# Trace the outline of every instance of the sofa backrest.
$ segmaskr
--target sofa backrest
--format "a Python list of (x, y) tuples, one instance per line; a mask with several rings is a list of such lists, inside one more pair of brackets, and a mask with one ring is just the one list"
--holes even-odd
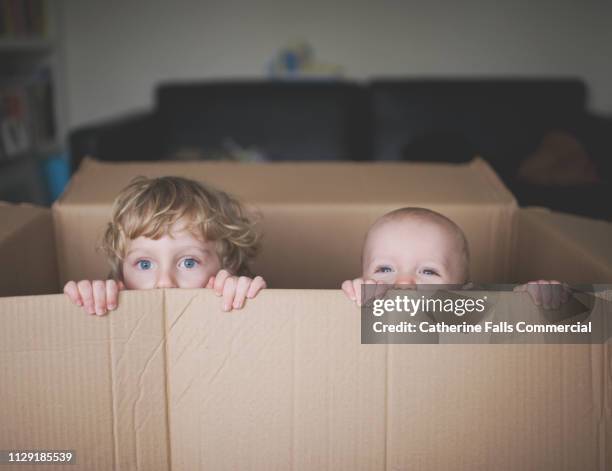
[(157, 113), (164, 140), (163, 144), (166, 155), (171, 156), (181, 151), (196, 149), (205, 158), (236, 147), (257, 151), (269, 160), (357, 160), (361, 157), (365, 157), (367, 132), (362, 121), (366, 115), (364, 89), (358, 85), (345, 82), (299, 81), (254, 81), (176, 83), (162, 84), (157, 91)]
[(373, 152), (377, 160), (419, 160), (466, 161), (477, 153), (488, 159), (494, 166), (503, 171), (504, 164), (516, 163), (538, 144), (544, 132), (549, 129), (566, 128), (584, 112), (586, 97), (586, 87), (582, 81), (569, 79), (532, 80), (522, 79), (427, 79), (403, 80), (376, 80), (371, 84), (370, 105), (372, 112)]

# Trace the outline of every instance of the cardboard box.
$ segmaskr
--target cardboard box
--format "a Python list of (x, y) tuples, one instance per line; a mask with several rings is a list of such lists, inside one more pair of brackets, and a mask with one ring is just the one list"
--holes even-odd
[[(274, 255), (274, 245), (266, 245), (260, 263), (264, 270), (285, 270), (273, 280), (286, 285), (323, 283), (334, 290), (266, 290), (239, 312), (222, 313), (218, 298), (208, 290), (159, 290), (122, 292), (119, 309), (105, 317), (88, 316), (61, 295), (0, 298), (0, 449), (73, 449), (77, 455), (77, 466), (48, 465), (45, 469), (120, 470), (267, 469), (340, 470), (426, 469), (431, 470), (607, 470), (612, 468), (612, 350), (609, 342), (602, 345), (361, 345), (359, 311), (339, 292), (336, 278), (356, 274), (362, 231), (375, 217), (400, 205), (425, 205), (460, 220), (478, 257), (473, 268), (485, 282), (495, 276), (558, 277), (576, 272), (573, 282), (610, 282), (609, 247), (611, 225), (536, 209), (522, 210), (484, 163), (461, 166), (405, 166), (405, 176), (397, 164), (355, 168), (331, 163), (324, 173), (311, 164), (269, 167), (279, 186), (273, 188), (262, 167), (208, 164), (207, 180), (246, 199), (252, 197), (263, 214), (265, 231), (280, 230), (271, 241), (282, 246)], [(106, 272), (99, 259), (92, 269), (86, 265), (96, 234), (110, 210), (105, 195), (120, 189), (134, 173), (165, 173), (164, 164), (125, 164), (109, 175), (103, 165), (90, 161), (54, 210), (61, 277), (48, 286), (82, 274)], [(339, 251), (343, 235), (350, 242), (344, 252), (319, 256), (312, 244), (326, 240), (315, 227), (318, 215), (324, 226), (334, 224), (333, 241)], [(363, 193), (370, 181), (392, 181), (369, 205)], [(19, 240), (28, 248), (50, 240), (41, 227)], [(198, 164), (180, 164), (171, 172), (193, 176)], [(22, 280), (41, 270), (41, 265), (26, 264)], [(282, 258), (290, 256), (284, 263), (306, 260), (299, 270), (283, 267)], [(93, 192), (95, 174), (109, 189)], [(355, 192), (337, 183), (345, 180), (359, 183)], [(320, 172), (315, 193), (304, 190)], [(274, 203), (274, 194), (289, 195), (282, 203)], [(14, 469), (37, 469), (41, 466), (20, 465)], [(297, 231), (286, 231), (288, 217)], [(317, 263), (330, 268), (326, 275)]]
[[(556, 279), (575, 284), (612, 283), (612, 224), (608, 222), (555, 212), (542, 208), (523, 208), (518, 211), (518, 228), (517, 232), (518, 242), (517, 254), (518, 258), (515, 267), (515, 279), (521, 281), (543, 279)], [(566, 258), (572, 258), (571, 264)]]
[(106, 317), (87, 316), (59, 295), (0, 299), (3, 327), (0, 332), (1, 356), (0, 448), (5, 449), (75, 449), (79, 466), (50, 469), (117, 470), (269, 469), (342, 470), (424, 469), (433, 470), (606, 470), (611, 468), (610, 444), (612, 439), (610, 345), (360, 345), (359, 312), (338, 291), (298, 290), (268, 290), (239, 312), (221, 313), (218, 298), (207, 290), (157, 290), (122, 292), (119, 310)]

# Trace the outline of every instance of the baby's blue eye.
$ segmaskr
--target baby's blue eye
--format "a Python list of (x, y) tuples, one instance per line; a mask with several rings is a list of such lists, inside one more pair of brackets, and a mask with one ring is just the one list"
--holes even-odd
[(137, 266), (142, 270), (148, 270), (151, 268), (152, 264), (149, 260), (141, 260), (137, 262)]
[(190, 269), (195, 268), (196, 266), (199, 262), (196, 260), (192, 258), (185, 258), (181, 263), (185, 268)]
[(376, 268), (375, 273), (388, 273), (392, 272), (392, 268), (388, 266), (380, 266)]
[(429, 269), (423, 269), (423, 274), (427, 275), (428, 276), (439, 276), (437, 272), (435, 270)]

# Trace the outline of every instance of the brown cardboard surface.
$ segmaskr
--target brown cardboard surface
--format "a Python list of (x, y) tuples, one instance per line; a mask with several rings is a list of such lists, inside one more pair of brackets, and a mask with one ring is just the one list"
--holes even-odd
[[(0, 374), (2, 378), (0, 382), (0, 450), (60, 449), (76, 451), (77, 465), (54, 466), (46, 465), (45, 469), (97, 470), (168, 469), (165, 363), (165, 348), (163, 291), (132, 292), (122, 298), (121, 311), (116, 315), (104, 317), (89, 316), (70, 304), (63, 295), (0, 298)], [(19, 465), (17, 469), (40, 469), (40, 465), (36, 466)]]
[[(62, 204), (106, 204), (136, 176), (156, 177), (170, 175), (200, 179), (245, 200), (278, 205), (297, 204), (341, 204), (402, 203), (404, 195), (408, 194), (417, 203), (443, 204), (454, 201), (464, 204), (482, 204), (484, 196), (495, 202), (512, 203), (514, 199), (487, 163), (478, 157), (468, 164), (442, 164), (378, 162), (358, 163), (336, 162), (278, 162), (274, 163), (196, 162), (157, 161), (153, 162), (104, 162), (86, 158), (72, 179), (69, 187), (62, 197)], [(372, 181), (381, 183), (373, 188)]]
[(70, 279), (94, 279), (107, 277), (108, 268), (103, 256), (95, 253), (95, 247), (110, 216), (111, 203), (119, 191), (135, 176), (179, 175), (206, 182), (237, 196), (263, 217), (260, 227), (264, 235), (262, 251), (253, 268), (274, 288), (337, 288), (343, 280), (360, 276), (361, 247), (366, 230), (376, 218), (391, 210), (405, 206), (422, 206), (441, 212), (455, 221), (465, 231), (473, 253), (471, 270), (474, 280), (480, 282), (508, 281), (516, 201), (483, 159), (476, 159), (468, 164), (370, 163), (286, 163), (252, 164), (197, 162), (102, 163), (88, 158), (73, 178), (68, 189), (53, 209), (59, 243), (60, 277), (63, 284)]
[(26, 204), (12, 204), (0, 202), (0, 267), (0, 296), (46, 294), (58, 292), (59, 287), (52, 216), (49, 209)]
[(477, 469), (610, 470), (610, 450), (612, 371), (610, 345), (360, 345), (360, 312), (338, 291), (268, 290), (249, 302), (243, 311), (221, 313), (219, 300), (209, 289), (122, 292), (119, 310), (101, 318), (83, 314), (61, 295), (0, 299), (1, 377), (14, 379), (0, 383), (0, 448), (76, 448), (79, 464), (65, 469), (109, 470), (276, 469), (330, 470), (383, 469), (473, 470)]
[(518, 210), (518, 225), (516, 269), (516, 280), (521, 282), (540, 279), (555, 279), (575, 284), (612, 283), (612, 223), (555, 212), (542, 208), (527, 208)]

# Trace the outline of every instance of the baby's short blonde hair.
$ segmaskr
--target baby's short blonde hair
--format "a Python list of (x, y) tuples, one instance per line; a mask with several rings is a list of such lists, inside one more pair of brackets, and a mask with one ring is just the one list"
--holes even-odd
[(257, 252), (260, 238), (253, 220), (238, 201), (226, 193), (186, 178), (168, 176), (157, 178), (137, 177), (119, 193), (113, 204), (111, 220), (108, 224), (101, 243), (101, 249), (107, 255), (111, 268), (111, 276), (119, 281), (123, 279), (122, 262), (126, 255), (128, 242), (141, 236), (153, 239), (157, 239), (170, 233), (172, 226), (180, 220), (186, 224), (185, 228), (199, 239), (216, 242), (216, 248), (222, 267), (235, 275), (251, 275), (249, 263)]
[[(453, 221), (447, 217), (435, 211), (419, 207), (404, 207), (392, 211), (381, 216), (370, 228), (366, 236), (366, 241), (369, 234), (374, 228), (389, 221), (407, 218), (415, 218), (428, 221), (437, 224), (445, 229), (455, 237), (461, 254), (461, 268), (462, 282), (468, 282), (470, 277), (470, 253), (468, 241), (462, 229)], [(362, 255), (362, 263), (363, 261), (363, 253)]]

